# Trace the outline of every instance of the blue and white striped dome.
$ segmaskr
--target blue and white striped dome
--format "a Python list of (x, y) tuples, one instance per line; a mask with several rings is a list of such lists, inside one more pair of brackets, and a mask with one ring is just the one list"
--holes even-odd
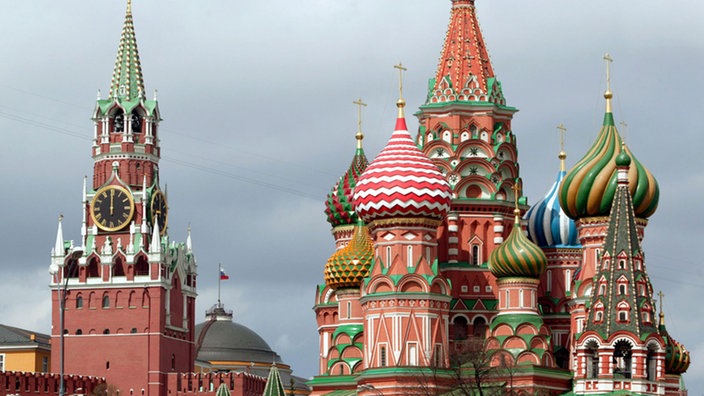
[(528, 238), (542, 248), (551, 247), (578, 247), (580, 246), (577, 236), (577, 230), (574, 221), (567, 216), (560, 207), (558, 196), (559, 186), (566, 174), (565, 170), (561, 170), (558, 174), (557, 179), (543, 199), (539, 201), (526, 213), (525, 218), (528, 223)]

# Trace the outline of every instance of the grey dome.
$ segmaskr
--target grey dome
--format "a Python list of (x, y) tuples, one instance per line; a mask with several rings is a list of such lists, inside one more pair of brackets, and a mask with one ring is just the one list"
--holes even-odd
[(226, 311), (221, 304), (217, 304), (206, 312), (207, 321), (196, 325), (195, 339), (197, 343), (196, 360), (203, 362), (211, 362), (215, 361), (236, 363), (240, 362), (244, 364), (250, 363), (271, 364), (272, 360), (279, 365), (283, 364), (280, 356), (274, 352), (264, 339), (255, 332), (247, 327), (233, 321), (232, 311)]

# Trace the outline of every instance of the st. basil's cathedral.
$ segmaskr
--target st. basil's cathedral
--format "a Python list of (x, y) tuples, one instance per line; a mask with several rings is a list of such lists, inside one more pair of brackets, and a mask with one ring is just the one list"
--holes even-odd
[[(597, 395), (601, 394), (686, 395), (682, 378), (690, 363), (689, 352), (667, 332), (662, 306), (648, 276), (641, 242), (649, 219), (656, 211), (659, 195), (658, 182), (623, 142), (615, 125), (610, 86), (606, 83), (604, 123), (593, 145), (568, 172), (565, 151), (560, 151), (557, 178), (544, 197), (531, 207), (523, 190), (512, 118), (517, 109), (507, 103), (479, 27), (474, 0), (451, 0), (451, 17), (436, 74), (431, 78), (426, 101), (416, 114), (421, 125), (414, 137), (408, 132), (402, 84), (398, 101), (395, 127), (385, 148), (368, 163), (360, 125), (351, 164), (327, 197), (326, 210), (335, 244), (324, 270), (325, 283), (316, 288), (314, 309), (319, 333), (319, 374), (307, 383), (313, 395), (562, 394)], [(84, 180), (80, 244), (64, 241), (61, 221), (52, 253), (52, 344), (82, 354), (52, 354), (52, 368), (106, 378), (126, 395), (214, 396), (223, 385), (230, 394), (284, 394), (281, 376), (291, 380), (291, 393), (308, 394), (306, 386), (290, 375), (291, 371), (258, 335), (232, 322), (232, 314), (218, 302), (203, 325), (194, 324), (197, 268), (190, 235), (183, 244), (171, 241), (168, 232), (168, 203), (159, 176), (161, 114), (156, 96), (147, 99), (129, 2), (109, 94), (95, 102), (92, 140), (93, 176)], [(222, 355), (223, 344), (235, 340), (256, 345), (250, 355)], [(261, 354), (255, 365), (270, 373), (268, 382), (244, 368), (253, 354)], [(68, 380), (69, 393), (75, 393), (77, 381)]]
[(357, 146), (350, 166), (327, 196), (325, 213), (332, 228), (335, 249), (324, 268), (325, 283), (317, 287), (314, 309), (318, 325), (320, 354), (319, 373), (310, 383), (314, 395), (511, 394), (528, 395), (599, 394), (686, 395), (681, 376), (689, 366), (690, 353), (667, 332), (661, 297), (658, 308), (641, 244), (649, 218), (658, 208), (659, 188), (654, 177), (625, 144), (615, 125), (609, 74), (610, 56), (605, 55), (607, 80), (604, 121), (593, 144), (571, 170), (566, 171), (564, 148), (557, 155), (560, 167), (555, 181), (544, 197), (531, 207), (522, 192), (516, 133), (512, 127), (512, 115), (518, 110), (507, 103), (480, 30), (474, 0), (452, 0), (450, 20), (436, 73), (430, 81), (426, 100), (417, 113), (420, 126), (414, 138), (406, 128), (405, 103), (401, 92), (395, 128), (385, 148), (369, 163), (364, 152), (361, 126), (356, 135)]

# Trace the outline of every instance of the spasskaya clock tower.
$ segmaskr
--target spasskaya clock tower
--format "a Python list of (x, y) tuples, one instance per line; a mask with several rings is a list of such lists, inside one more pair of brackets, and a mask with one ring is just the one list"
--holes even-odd
[[(124, 395), (166, 396), (166, 373), (171, 372), (192, 372), (194, 367), (194, 315), (196, 291), (196, 262), (192, 250), (190, 232), (185, 243), (171, 243), (168, 233), (168, 201), (159, 183), (160, 135), (159, 123), (161, 118), (156, 95), (151, 100), (146, 98), (142, 72), (133, 25), (131, 1), (129, 0), (108, 97), (103, 100), (99, 95), (92, 117), (93, 123), (92, 155), (94, 162), (92, 184), (84, 179), (83, 198), (83, 215), (80, 246), (64, 241), (61, 220), (51, 258), (52, 282), (52, 343), (57, 353), (52, 353), (52, 366), (55, 371), (61, 366), (59, 349), (63, 332), (65, 374), (87, 374), (104, 377)], [(61, 298), (65, 300), (63, 324), (61, 320)]]

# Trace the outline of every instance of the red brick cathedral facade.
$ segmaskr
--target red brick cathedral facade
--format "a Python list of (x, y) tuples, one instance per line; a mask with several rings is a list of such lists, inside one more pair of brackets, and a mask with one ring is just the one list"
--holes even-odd
[[(108, 97), (97, 101), (92, 118), (94, 123), (92, 149), (94, 168), (92, 181), (84, 181), (81, 239), (79, 247), (64, 243), (60, 222), (56, 244), (52, 252), (52, 347), (52, 365), (57, 371), (63, 364), (65, 373), (77, 373), (103, 377), (123, 395), (166, 395), (167, 373), (189, 373), (194, 371), (195, 346), (194, 342), (196, 283), (196, 267), (189, 236), (185, 243), (174, 243), (169, 238), (167, 197), (160, 184), (159, 175), (161, 115), (156, 98), (147, 100), (132, 20), (131, 7), (129, 1)], [(65, 317), (62, 324), (60, 305), (63, 296)], [(62, 327), (64, 346), (60, 347)]]
[(406, 129), (404, 99), (399, 99), (396, 126), (385, 149), (369, 164), (362, 148), (362, 131), (357, 132), (357, 149), (349, 168), (327, 197), (326, 210), (337, 248), (325, 267), (325, 283), (316, 290), (315, 309), (320, 340), (320, 373), (311, 382), (314, 396), (347, 390), (349, 394), (380, 395), (439, 394), (453, 390), (460, 394), (538, 394), (604, 394), (621, 391), (645, 395), (682, 394), (680, 378), (689, 365), (689, 354), (666, 330), (662, 309), (657, 309), (640, 242), (648, 219), (658, 206), (659, 187), (653, 176), (626, 147), (615, 126), (609, 87), (604, 95), (606, 108), (603, 125), (593, 146), (571, 170), (565, 171), (565, 152), (559, 154), (561, 166), (554, 184), (545, 197), (530, 208), (521, 192), (517, 144), (511, 117), (518, 110), (508, 105), (493, 68), (478, 23), (474, 0), (452, 0), (450, 22), (435, 76), (430, 80), (427, 100), (417, 114), (421, 126), (413, 138)]

